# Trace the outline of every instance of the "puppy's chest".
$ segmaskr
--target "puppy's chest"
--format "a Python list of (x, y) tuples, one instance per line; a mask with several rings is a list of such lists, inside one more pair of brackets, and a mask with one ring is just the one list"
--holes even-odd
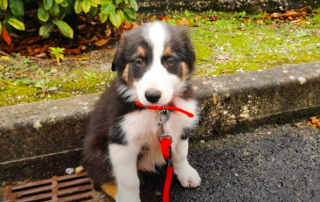
[[(159, 111), (155, 110), (149, 110), (145, 110), (135, 111), (125, 115), (121, 124), (121, 126), (126, 135), (125, 134), (125, 138), (128, 143), (134, 142), (143, 144), (154, 141), (158, 141), (159, 131)], [(196, 115), (191, 118), (182, 113), (175, 111), (169, 112), (169, 117), (168, 121), (164, 125), (164, 130), (172, 136), (173, 140), (180, 137), (184, 128), (192, 128), (195, 124), (197, 120), (196, 109), (196, 102), (193, 100), (186, 101), (182, 99), (176, 101), (180, 105), (176, 105)]]
[[(155, 167), (153, 166), (164, 164), (165, 162), (162, 156), (159, 141), (159, 136), (161, 131), (159, 125), (159, 112), (154, 110), (144, 110), (133, 112), (124, 116), (122, 124), (122, 128), (126, 134), (125, 140), (130, 144), (134, 145), (140, 152), (138, 159), (138, 166), (139, 170), (153, 171)], [(172, 151), (174, 152), (176, 148), (177, 143), (181, 140), (181, 136), (185, 128), (193, 128), (197, 120), (196, 111), (196, 106), (195, 102), (191, 102), (182, 106), (190, 112), (195, 114), (195, 117), (191, 118), (179, 112), (169, 112), (170, 116), (168, 120), (164, 125), (164, 131), (172, 137)]]
[[(144, 111), (134, 112), (129, 114), (124, 117), (124, 121), (122, 123), (122, 128), (125, 132), (126, 136), (126, 140), (130, 143), (136, 142), (141, 143), (149, 143), (153, 141), (157, 141), (161, 131), (159, 124), (159, 112), (151, 110), (142, 110)], [(165, 132), (170, 134), (173, 138), (177, 138), (177, 136), (180, 136), (182, 129), (190, 127), (191, 123), (188, 121), (184, 120), (185, 118), (178, 115), (177, 112), (169, 114), (169, 120), (165, 123), (163, 127)]]

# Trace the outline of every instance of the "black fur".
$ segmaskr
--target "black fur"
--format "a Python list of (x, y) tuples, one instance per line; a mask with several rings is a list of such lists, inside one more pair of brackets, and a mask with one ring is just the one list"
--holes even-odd
[(193, 130), (189, 128), (185, 128), (183, 131), (182, 136), (181, 134), (181, 139), (184, 140), (188, 139), (191, 131)]

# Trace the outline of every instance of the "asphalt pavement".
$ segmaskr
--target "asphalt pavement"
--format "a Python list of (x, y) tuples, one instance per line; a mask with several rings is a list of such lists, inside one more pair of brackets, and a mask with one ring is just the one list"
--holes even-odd
[[(304, 122), (294, 124), (265, 126), (247, 133), (231, 135), (225, 135), (209, 142), (203, 142), (191, 148), (189, 154), (190, 164), (198, 170), (202, 179), (201, 187), (193, 189), (186, 189), (180, 186), (177, 180), (173, 179), (170, 195), (171, 202), (221, 202), (249, 202), (253, 201), (266, 202), (298, 202), (302, 201), (311, 202), (320, 202), (320, 129), (309, 126)], [(141, 191), (141, 197), (143, 202), (152, 202), (161, 201), (161, 195), (164, 176), (160, 174), (145, 174)]]

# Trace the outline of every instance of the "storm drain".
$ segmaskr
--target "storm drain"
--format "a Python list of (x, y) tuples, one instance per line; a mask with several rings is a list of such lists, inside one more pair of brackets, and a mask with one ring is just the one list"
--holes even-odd
[(2, 189), (3, 202), (42, 202), (46, 201), (57, 202), (71, 202), (75, 201), (80, 202), (98, 202), (102, 201), (107, 202), (113, 202), (109, 199), (94, 191), (93, 186), (91, 181), (88, 177), (86, 173), (75, 174), (62, 176), (59, 177), (55, 176), (50, 179), (42, 180), (23, 184), (15, 185), (11, 185), (7, 186)]

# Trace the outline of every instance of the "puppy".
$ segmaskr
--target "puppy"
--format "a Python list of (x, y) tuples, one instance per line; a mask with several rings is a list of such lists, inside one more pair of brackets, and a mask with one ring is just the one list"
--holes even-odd
[(85, 167), (93, 181), (96, 189), (100, 189), (106, 183), (114, 183), (117, 188), (115, 198), (117, 202), (140, 202), (138, 170), (143, 171), (155, 171), (156, 167), (166, 163), (162, 155), (159, 142), (159, 111), (141, 108), (134, 103), (136, 99), (145, 106), (161, 106), (170, 103), (195, 115), (192, 119), (182, 113), (175, 111), (170, 111), (170, 118), (164, 125), (164, 131), (172, 137), (172, 157), (174, 172), (183, 187), (198, 187), (201, 180), (198, 173), (189, 163), (187, 159), (188, 147), (188, 134), (195, 126), (197, 122), (196, 107), (190, 78), (194, 69), (195, 53), (187, 32), (183, 27), (177, 27), (161, 22), (152, 22), (136, 28), (128, 32), (124, 33), (118, 50), (115, 55), (112, 65), (112, 70), (117, 72), (117, 77), (102, 95), (91, 115), (88, 131), (84, 140), (83, 161)]

